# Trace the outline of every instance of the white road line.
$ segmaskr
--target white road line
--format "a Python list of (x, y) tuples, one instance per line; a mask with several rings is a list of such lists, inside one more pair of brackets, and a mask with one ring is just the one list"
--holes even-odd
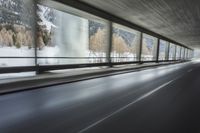
[(192, 69), (191, 69), (187, 71), (188, 73), (194, 70)]
[(134, 101), (121, 108), (117, 110), (111, 114), (99, 120), (85, 128), (79, 131), (78, 133), (82, 133), (97, 125), (107, 119), (126, 109), (136, 103), (142, 100), (151, 95), (162, 88), (165, 87), (176, 80), (183, 76), (185, 74), (181, 75), (172, 80), (168, 82), (163, 84), (155, 89), (145, 94), (138, 98)]

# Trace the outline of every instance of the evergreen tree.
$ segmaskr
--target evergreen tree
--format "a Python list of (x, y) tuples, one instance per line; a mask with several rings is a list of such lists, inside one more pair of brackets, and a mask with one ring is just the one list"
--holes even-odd
[(32, 17), (33, 15), (33, 6), (31, 1), (29, 0), (0, 0), (0, 23), (3, 24), (16, 24), (23, 25), (27, 27), (30, 27), (30, 25), (33, 21), (34, 17)]

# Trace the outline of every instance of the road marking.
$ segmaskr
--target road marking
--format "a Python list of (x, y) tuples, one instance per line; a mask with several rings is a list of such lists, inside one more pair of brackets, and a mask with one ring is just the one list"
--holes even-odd
[(167, 86), (184, 75), (185, 74), (181, 75), (172, 80), (168, 81), (170, 82), (165, 83), (153, 90), (145, 94), (138, 98), (134, 101), (117, 110), (115, 111), (111, 114), (99, 120), (85, 128), (79, 131), (78, 133), (83, 133), (93, 127), (94, 127), (107, 119), (117, 114), (118, 113), (119, 113), (124, 110), (136, 103), (142, 100), (156, 92), (162, 88)]
[(191, 69), (187, 71), (188, 73), (194, 70), (192, 69)]

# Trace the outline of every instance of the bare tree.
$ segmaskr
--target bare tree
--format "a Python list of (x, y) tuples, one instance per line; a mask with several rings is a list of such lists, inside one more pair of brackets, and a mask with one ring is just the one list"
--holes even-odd
[[(113, 50), (117, 55), (117, 57), (121, 57), (124, 56), (124, 53), (129, 52), (128, 46), (127, 45), (123, 38), (121, 36), (114, 34), (112, 39), (114, 40), (112, 40), (113, 44), (112, 48)], [(118, 61), (120, 60), (119, 58)]]
[[(104, 29), (99, 28), (95, 34), (90, 37), (90, 43), (89, 47), (90, 53), (91, 53), (97, 57), (101, 56), (102, 58), (103, 56), (103, 54), (106, 53), (106, 48), (105, 44), (107, 44), (106, 42), (106, 38), (104, 37), (106, 37), (105, 33), (106, 35), (106, 30)], [(101, 59), (96, 62), (102, 62), (102, 59)]]

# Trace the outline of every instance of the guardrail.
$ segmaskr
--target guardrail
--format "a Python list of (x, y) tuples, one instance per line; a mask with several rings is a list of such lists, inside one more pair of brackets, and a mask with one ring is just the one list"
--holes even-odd
[[(187, 60), (160, 60), (156, 62), (156, 60), (149, 60), (145, 61), (138, 61), (116, 62), (110, 62), (94, 63), (75, 64), (69, 64), (51, 65), (43, 65), (27, 66), (23, 66), (5, 67), (0, 67), (0, 73), (14, 73), (25, 72), (29, 72), (34, 71), (38, 73), (38, 74), (47, 71), (55, 70), (70, 69), (77, 68), (94, 67), (101, 67), (106, 66), (111, 67), (115, 65), (119, 65), (134, 64), (152, 63), (170, 62), (176, 62), (185, 61), (189, 61)], [(34, 59), (34, 57), (14, 57), (13, 58), (24, 59)], [(59, 57), (63, 59), (70, 57)], [(74, 58), (79, 59), (78, 57), (71, 57), (69, 58)], [(81, 57), (83, 58), (81, 59), (89, 59), (87, 58)], [(45, 58), (43, 57), (38, 57), (38, 59), (41, 58)], [(7, 58), (7, 57), (1, 57), (0, 58)], [(56, 58), (54, 57), (47, 57), (50, 58)], [(114, 58), (118, 58), (116, 57), (111, 57)], [(9, 58), (11, 58), (13, 57), (8, 57)]]

